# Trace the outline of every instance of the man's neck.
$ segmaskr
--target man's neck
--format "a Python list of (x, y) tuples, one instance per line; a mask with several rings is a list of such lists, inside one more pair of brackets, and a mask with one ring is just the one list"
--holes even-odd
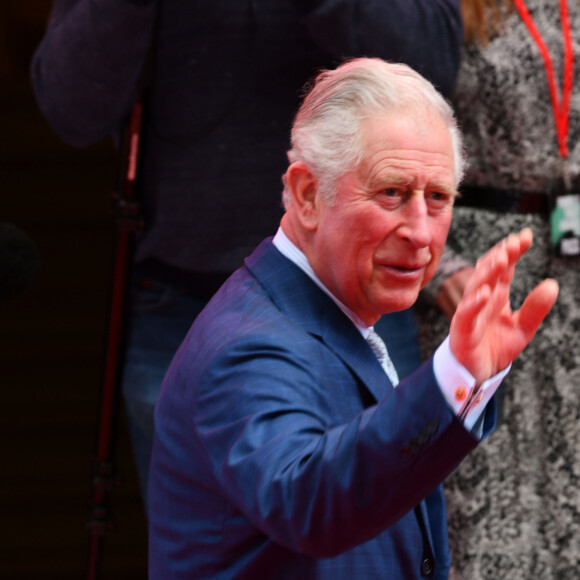
[(278, 230), (273, 240), (274, 246), (288, 259), (303, 271), (328, 295), (356, 326), (364, 337), (368, 334), (372, 327), (368, 327), (355, 313), (337, 298), (332, 293), (322, 282), (316, 274), (309, 262), (307, 257), (290, 239), (286, 234), (282, 226)]

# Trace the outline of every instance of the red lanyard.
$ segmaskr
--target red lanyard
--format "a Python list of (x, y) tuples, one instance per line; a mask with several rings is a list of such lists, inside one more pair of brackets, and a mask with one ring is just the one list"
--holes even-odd
[(566, 0), (560, 0), (561, 22), (564, 45), (563, 57), (564, 63), (564, 69), (562, 85), (562, 97), (560, 102), (557, 88), (555, 74), (550, 54), (523, 0), (512, 0), (528, 28), (540, 51), (543, 59), (547, 76), (557, 134), (559, 148), (562, 158), (568, 158), (568, 148), (567, 143), (569, 123), (569, 111), (572, 86), (574, 57), (572, 47), (571, 33), (567, 2)]

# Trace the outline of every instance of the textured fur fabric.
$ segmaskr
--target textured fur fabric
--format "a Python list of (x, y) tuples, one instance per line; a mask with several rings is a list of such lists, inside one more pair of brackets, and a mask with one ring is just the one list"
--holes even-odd
[[(501, 237), (529, 225), (535, 235), (533, 247), (517, 268), (513, 291), (513, 308), (519, 307), (524, 295), (546, 276), (556, 277), (562, 290), (555, 307), (528, 348), (519, 356), (499, 393), (501, 410), (498, 429), (462, 463), (445, 484), (454, 580), (580, 579), (580, 259), (557, 259), (551, 252), (548, 215), (517, 214), (457, 207), (448, 244), (463, 257), (473, 261)], [(466, 48), (457, 86), (456, 107), (466, 140), (470, 166), (465, 182), (472, 185), (548, 192), (561, 178), (561, 167), (545, 71), (539, 51), (516, 11), (506, 20), (505, 31), (485, 48)], [(558, 84), (561, 88), (562, 54), (559, 2), (555, 0), (525, 0), (552, 55)], [(569, 142), (571, 175), (579, 194), (580, 154), (580, 64), (574, 77)], [(432, 309), (422, 306), (418, 309), (424, 353), (428, 355), (448, 330), (448, 322)], [(578, 0), (568, 0), (576, 62), (580, 63), (580, 7)]]

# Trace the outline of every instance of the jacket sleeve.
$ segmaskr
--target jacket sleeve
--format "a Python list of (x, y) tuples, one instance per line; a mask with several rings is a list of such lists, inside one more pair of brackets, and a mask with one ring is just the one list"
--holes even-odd
[[(349, 370), (332, 364), (333, 357), (310, 341), (287, 352), (279, 341), (268, 345), (262, 335), (229, 344), (203, 370), (185, 367), (179, 376), (189, 381), (194, 373), (201, 373), (200, 390), (195, 397), (187, 396), (177, 404), (185, 410), (186, 422), (176, 428), (182, 414), (161, 396), (156, 413), (157, 429), (188, 434), (183, 448), (192, 446), (192, 416), (195, 445), (204, 451), (175, 465), (171, 469), (183, 469), (184, 465), (211, 465), (212, 479), (222, 492), (249, 521), (274, 541), (290, 550), (316, 557), (334, 556), (374, 537), (396, 522), (436, 487), (477, 443), (455, 418), (443, 400), (433, 375), (431, 362), (426, 363), (385, 398), (359, 414), (351, 411), (351, 419), (341, 424), (332, 418), (339, 407), (355, 405), (348, 392), (357, 393)], [(163, 450), (164, 458), (183, 455)], [(180, 386), (176, 391), (189, 393), (196, 391)], [(321, 360), (321, 366), (313, 365), (312, 360)]]
[(314, 42), (337, 59), (362, 56), (378, 57), (391, 61), (404, 62), (428, 78), (448, 98), (451, 94), (459, 65), (463, 31), (460, 4), (460, 0), (295, 0)]
[(62, 139), (71, 145), (84, 146), (93, 143), (118, 130), (138, 92), (138, 82), (150, 44), (155, 14), (156, 0), (55, 0), (45, 34), (34, 55), (31, 64), (31, 79), (38, 106), (51, 126)]

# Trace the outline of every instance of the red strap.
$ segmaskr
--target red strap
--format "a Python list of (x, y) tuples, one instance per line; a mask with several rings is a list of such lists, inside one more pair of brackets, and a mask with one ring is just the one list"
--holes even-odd
[(568, 156), (567, 138), (568, 138), (570, 100), (572, 91), (574, 57), (572, 47), (571, 32), (567, 2), (566, 0), (560, 0), (561, 22), (564, 45), (564, 70), (562, 82), (562, 97), (560, 102), (552, 61), (547, 47), (534, 22), (523, 0), (513, 0), (515, 5), (528, 28), (540, 51), (543, 59), (547, 76), (557, 134), (560, 153), (564, 159)]

